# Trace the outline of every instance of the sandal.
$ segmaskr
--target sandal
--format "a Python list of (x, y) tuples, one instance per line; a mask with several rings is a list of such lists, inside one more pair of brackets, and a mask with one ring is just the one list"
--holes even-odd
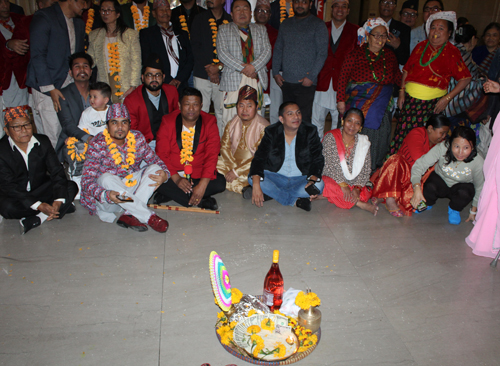
[(404, 216), (404, 214), (402, 210), (401, 209), (395, 210), (391, 210), (385, 205), (386, 208), (392, 216), (397, 217), (399, 218)]

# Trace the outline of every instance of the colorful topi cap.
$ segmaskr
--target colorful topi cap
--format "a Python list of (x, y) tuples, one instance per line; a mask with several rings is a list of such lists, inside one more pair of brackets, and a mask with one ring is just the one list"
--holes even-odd
[(244, 85), (246, 86), (241, 87), (238, 94), (238, 102), (242, 100), (252, 100), (257, 104), (258, 104), (257, 100), (258, 100), (257, 90), (252, 87), (248, 85)]
[(21, 118), (28, 118), (29, 120), (29, 117), (23, 106), (16, 106), (18, 107), (6, 108), (5, 111), (4, 121), (5, 125), (6, 125), (16, 119)]
[(130, 117), (129, 112), (127, 108), (124, 104), (118, 103), (116, 103), (109, 106), (106, 116), (106, 121), (110, 121), (112, 119), (121, 118), (125, 118), (130, 120)]

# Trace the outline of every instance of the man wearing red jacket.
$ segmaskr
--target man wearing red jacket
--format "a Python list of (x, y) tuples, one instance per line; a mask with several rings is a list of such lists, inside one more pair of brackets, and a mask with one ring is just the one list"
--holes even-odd
[(225, 178), (216, 169), (220, 147), (219, 133), (215, 117), (202, 111), (202, 95), (200, 91), (194, 88), (186, 87), (181, 94), (179, 106), (180, 110), (163, 117), (162, 123), (157, 135), (156, 153), (167, 166), (171, 174), (171, 178), (159, 187), (154, 198), (155, 204), (172, 200), (184, 206), (194, 206), (214, 210), (218, 208), (216, 200), (210, 196), (224, 191), (226, 184)]
[[(25, 111), (27, 109), (28, 99), (28, 92), (24, 82), (26, 78), (27, 64), (29, 61), (28, 47), (25, 40), (24, 44), (16, 40), (11, 40), (15, 28), (22, 20), (25, 16), (10, 12), (10, 2), (7, 0), (0, 0), (0, 97), (0, 109), (1, 117), (3, 120), (3, 109), (10, 107), (24, 106)], [(0, 138), (4, 132), (0, 131)]]
[(336, 128), (338, 119), (338, 113), (336, 105), (336, 100), (337, 82), (343, 62), (347, 55), (353, 50), (357, 43), (357, 32), (358, 26), (346, 21), (349, 11), (349, 0), (334, 0), (332, 6), (332, 20), (326, 23), (329, 35), (328, 55), (324, 65), (318, 76), (318, 81), (314, 99), (312, 115), (312, 123), (317, 127), (320, 138), (323, 138), (325, 121), (327, 114), (330, 113), (332, 118), (332, 128)]
[(140, 131), (144, 136), (151, 147), (154, 149), (156, 139), (156, 135), (164, 116), (179, 109), (178, 94), (176, 87), (168, 84), (163, 84), (165, 75), (164, 75), (160, 58), (157, 54), (151, 54), (145, 62), (143, 66), (143, 72), (141, 77), (143, 84), (135, 89), (131, 94), (127, 96), (124, 102), (129, 112), (131, 120), (131, 129)]

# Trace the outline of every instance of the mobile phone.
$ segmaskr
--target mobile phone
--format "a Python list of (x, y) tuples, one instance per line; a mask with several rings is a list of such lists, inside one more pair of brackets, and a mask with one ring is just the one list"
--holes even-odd
[(320, 190), (314, 185), (316, 184), (313, 184), (305, 188), (306, 192), (311, 196), (317, 195), (320, 194)]
[(422, 200), (418, 205), (416, 210), (418, 211), (416, 212), (421, 212), (426, 210), (427, 209), (427, 205), (425, 201)]
[(130, 197), (129, 197), (122, 195), (117, 195), (117, 198), (122, 201), (127, 202), (134, 202), (134, 200)]
[(400, 37), (401, 32), (400, 31), (396, 29), (392, 29), (391, 32), (395, 37)]

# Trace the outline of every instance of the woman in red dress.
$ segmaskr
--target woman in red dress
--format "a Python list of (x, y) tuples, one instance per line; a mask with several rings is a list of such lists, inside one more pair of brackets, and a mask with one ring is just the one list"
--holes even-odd
[(410, 180), (411, 176), (411, 169), (416, 160), (425, 154), (436, 144), (444, 140), (450, 128), (450, 121), (443, 115), (433, 115), (427, 122), (426, 127), (417, 127), (410, 131), (404, 140), (399, 151), (388, 159), (380, 170), (372, 176), (373, 186), (372, 197), (372, 203), (377, 204), (385, 201), (386, 207), (392, 216), (396, 217), (411, 216), (413, 211), (410, 201), (413, 194), (413, 188)]

